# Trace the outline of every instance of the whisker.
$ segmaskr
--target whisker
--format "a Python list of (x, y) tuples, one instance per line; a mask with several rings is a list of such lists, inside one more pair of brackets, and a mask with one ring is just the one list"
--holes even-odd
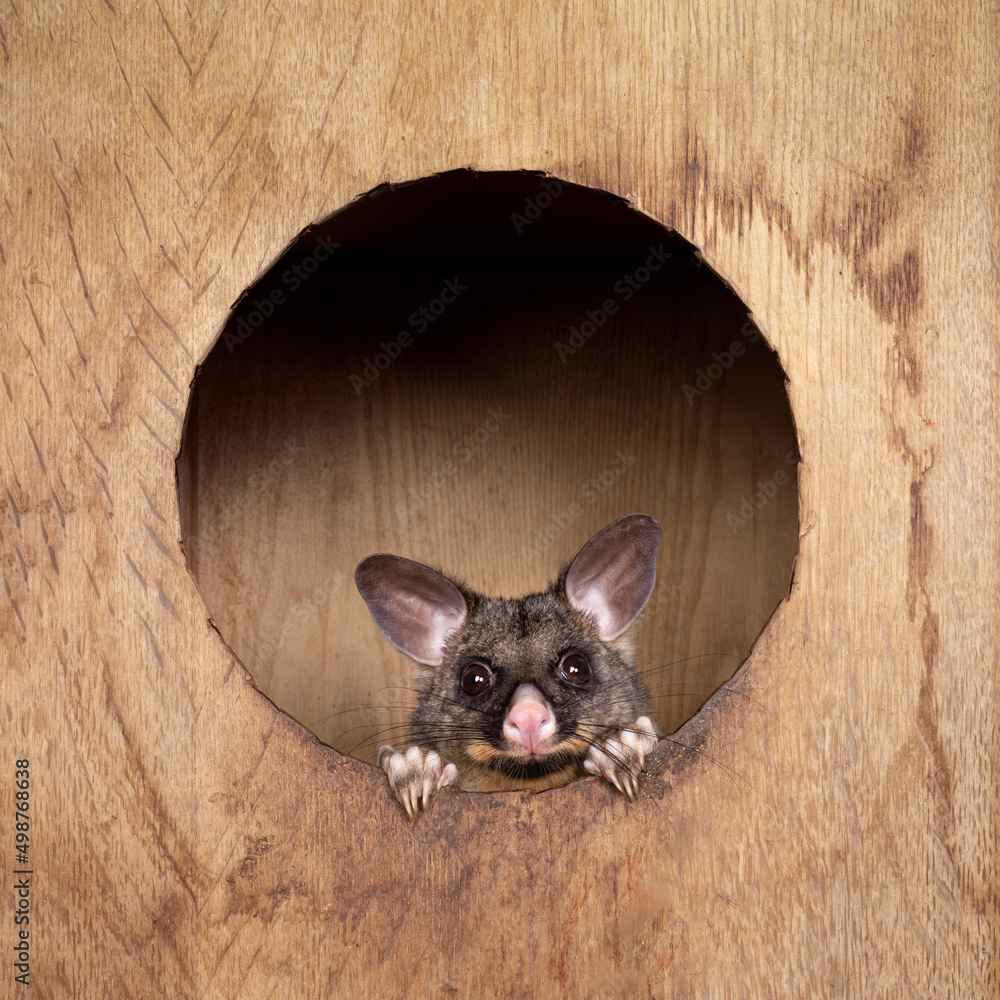
[(661, 671), (667, 669), (681, 669), (683, 665), (695, 660), (708, 657), (714, 657), (736, 659), (741, 661), (747, 657), (738, 654), (719, 652), (707, 652), (686, 657), (648, 668), (636, 671), (640, 676)]
[(754, 787), (752, 783), (737, 771), (699, 748), (684, 744), (682, 742), (671, 737), (663, 737), (664, 740), (686, 751), (697, 754), (704, 757), (709, 761), (728, 773), (731, 778), (740, 780), (751, 789)]

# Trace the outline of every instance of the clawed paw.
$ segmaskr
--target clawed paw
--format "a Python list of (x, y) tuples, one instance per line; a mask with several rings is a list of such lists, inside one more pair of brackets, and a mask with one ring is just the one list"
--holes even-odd
[(658, 739), (651, 720), (645, 716), (638, 718), (633, 726), (598, 744), (593, 745), (584, 764), (584, 768), (588, 773), (604, 778), (633, 800), (638, 790), (638, 775), (644, 768), (644, 757), (655, 749)]
[(397, 752), (389, 745), (380, 747), (378, 759), (379, 766), (386, 772), (390, 786), (412, 820), (418, 811), (426, 808), (431, 797), (443, 787), (457, 781), (458, 771), (454, 764), (445, 764), (435, 751), (423, 751), (419, 746), (411, 746), (405, 754)]

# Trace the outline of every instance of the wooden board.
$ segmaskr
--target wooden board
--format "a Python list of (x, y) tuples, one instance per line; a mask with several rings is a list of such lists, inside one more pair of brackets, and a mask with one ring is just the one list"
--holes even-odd
[[(194, 7), (108, 4), (8, 9), (2, 16), (0, 470), (2, 808), (8, 932), (15, 926), (15, 760), (30, 760), (30, 983), (24, 990), (6, 964), (2, 991), (42, 997), (737, 996), (993, 997), (1000, 993), (998, 893), (998, 570), (996, 10), (972, 5), (817, 11), (803, 4), (542, 6), (292, 4)], [(694, 244), (752, 312), (784, 367), (800, 456), (795, 581), (744, 666), (677, 735), (693, 750), (662, 744), (638, 802), (631, 806), (592, 780), (534, 797), (444, 794), (418, 825), (406, 823), (374, 769), (326, 748), (261, 694), (208, 620), (211, 610), (187, 566), (175, 467), (194, 378), (236, 302), (301, 232), (372, 189), (467, 166), (480, 171), (532, 170), (615, 194)], [(467, 539), (510, 537), (504, 519), (446, 527), (429, 515), (417, 533), (388, 522), (372, 536), (426, 559), (504, 592), (551, 572), (531, 558), (472, 559)], [(383, 427), (399, 427), (416, 400), (417, 357), (384, 394)], [(415, 476), (451, 433), (441, 424), (425, 451), (401, 449), (398, 460)], [(540, 518), (557, 495), (509, 515)], [(280, 599), (298, 600), (284, 576), (274, 581)], [(456, 409), (458, 424), (477, 413), (478, 399)], [(559, 560), (591, 532), (581, 523)], [(267, 581), (266, 546), (255, 571)]]

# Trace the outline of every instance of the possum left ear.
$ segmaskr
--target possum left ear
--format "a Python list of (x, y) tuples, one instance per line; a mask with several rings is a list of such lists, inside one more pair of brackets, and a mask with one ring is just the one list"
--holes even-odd
[(589, 540), (574, 559), (565, 577), (565, 592), (571, 606), (595, 619), (601, 639), (612, 640), (622, 634), (640, 614), (652, 593), (656, 576), (656, 559), (662, 533), (658, 522), (648, 514), (633, 514), (622, 517), (608, 525)]
[(369, 556), (358, 565), (355, 575), (356, 584), (378, 628), (388, 641), (417, 662), (432, 666), (440, 666), (449, 636), (461, 627), (467, 616), (467, 605), (464, 597), (453, 582), (429, 567), (396, 555), (382, 553)]

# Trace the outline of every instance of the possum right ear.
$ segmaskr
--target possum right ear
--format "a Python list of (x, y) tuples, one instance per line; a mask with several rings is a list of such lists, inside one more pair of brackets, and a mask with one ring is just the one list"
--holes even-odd
[(598, 532), (579, 552), (568, 570), (565, 580), (565, 593), (571, 605), (595, 621), (602, 639), (610, 641), (622, 634), (640, 613), (651, 595), (655, 583), (657, 554), (661, 538), (661, 527), (655, 519), (645, 513), (622, 516)]
[(419, 563), (395, 555), (382, 553), (369, 556), (358, 565), (355, 575), (356, 585), (381, 633), (394, 646), (419, 663), (434, 666), (441, 665), (445, 646), (450, 635), (461, 627), (467, 616), (466, 600), (455, 584), (439, 573)]

